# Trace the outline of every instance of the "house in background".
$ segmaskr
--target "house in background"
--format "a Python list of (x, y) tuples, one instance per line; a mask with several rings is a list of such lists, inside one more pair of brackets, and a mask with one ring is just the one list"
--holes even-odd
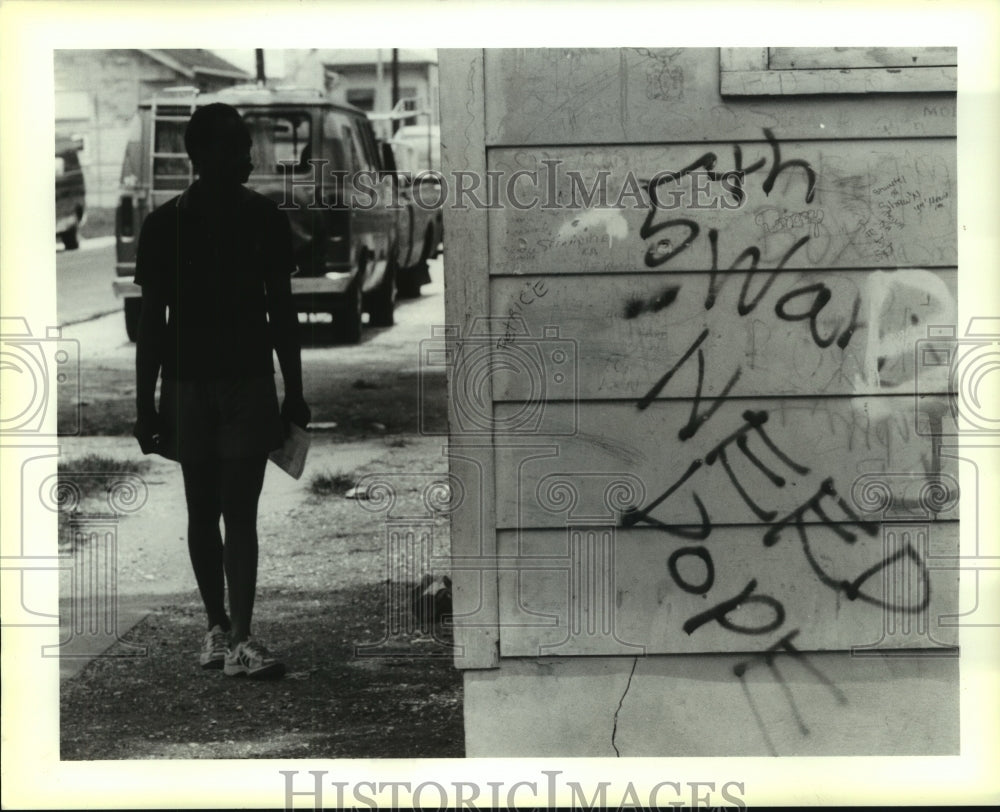
[[(393, 135), (389, 120), (379, 118), (379, 114), (386, 115), (392, 110), (392, 48), (377, 49), (293, 49), (285, 52), (285, 84), (322, 89), (335, 101), (351, 104), (371, 114), (378, 137), (388, 139)], [(398, 52), (398, 76), (399, 98), (412, 100), (413, 108), (422, 114), (401, 120), (400, 124), (424, 124), (439, 125), (438, 83), (438, 62), (436, 49), (413, 49), (401, 48)]]
[(205, 92), (253, 80), (253, 76), (208, 50), (198, 49), (153, 50), (149, 49), (76, 49), (54, 51), (55, 131), (57, 136), (79, 136), (84, 144), (80, 156), (86, 183), (88, 209), (113, 208), (117, 202), (120, 171), (131, 120), (136, 113), (138, 103), (166, 88), (185, 85), (194, 86)]

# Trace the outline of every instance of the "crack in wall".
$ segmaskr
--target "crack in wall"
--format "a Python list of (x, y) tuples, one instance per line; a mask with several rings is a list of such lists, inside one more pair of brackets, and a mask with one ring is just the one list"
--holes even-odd
[(620, 699), (614, 715), (612, 735), (611, 742), (616, 754), (616, 757), (620, 757), (620, 752), (616, 744), (616, 739), (619, 713), (623, 705), (626, 696), (630, 688), (637, 665), (638, 661), (638, 657), (634, 657), (632, 666), (625, 689)]

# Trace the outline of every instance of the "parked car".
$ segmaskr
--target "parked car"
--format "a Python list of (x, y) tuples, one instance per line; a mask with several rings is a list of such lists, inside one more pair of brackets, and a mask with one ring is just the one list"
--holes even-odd
[(56, 218), (56, 237), (61, 240), (67, 250), (76, 250), (79, 246), (79, 229), (85, 219), (86, 210), (84, 177), (79, 158), (82, 142), (77, 138), (57, 136), (55, 142), (55, 196)]
[[(141, 289), (133, 283), (137, 240), (143, 221), (150, 211), (183, 191), (195, 178), (184, 148), (183, 132), (196, 107), (222, 101), (239, 109), (253, 137), (252, 160), (254, 167), (247, 186), (283, 204), (290, 218), (297, 269), (290, 286), (299, 313), (330, 313), (340, 339), (354, 343), (361, 338), (363, 312), (368, 312), (372, 326), (392, 325), (399, 269), (398, 218), (392, 207), (392, 178), (385, 170), (371, 125), (364, 112), (352, 106), (334, 103), (317, 90), (248, 86), (199, 95), (195, 89), (178, 89), (140, 104), (123, 161), (120, 202), (116, 214), (117, 278), (114, 283), (115, 293), (124, 298), (126, 331), (133, 341), (137, 330)], [(350, 194), (352, 189), (365, 188), (361, 195)]]
[(400, 270), (397, 283), (399, 295), (405, 297), (419, 297), (421, 285), (430, 282), (427, 260), (439, 255), (442, 236), (442, 192), (438, 175), (420, 172), (420, 161), (415, 156), (413, 146), (405, 142), (382, 142), (383, 164), (393, 175), (400, 207), (398, 226), (398, 266)]

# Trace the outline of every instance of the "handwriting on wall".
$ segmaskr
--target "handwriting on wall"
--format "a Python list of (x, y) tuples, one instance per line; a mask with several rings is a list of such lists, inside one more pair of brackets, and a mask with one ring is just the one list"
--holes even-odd
[[(559, 325), (563, 336), (572, 336), (578, 358), (586, 361), (588, 374), (578, 377), (578, 395), (582, 398), (642, 398), (665, 372), (676, 366), (673, 387), (660, 389), (658, 397), (675, 397), (696, 391), (698, 362), (677, 365), (697, 340), (707, 362), (701, 386), (703, 396), (717, 396), (738, 368), (744, 370), (732, 394), (743, 396), (912, 394), (918, 383), (921, 393), (943, 393), (948, 389), (947, 367), (922, 365), (916, 349), (930, 326), (953, 324), (956, 318), (956, 270), (901, 269), (890, 271), (817, 271), (782, 273), (774, 279), (752, 313), (738, 316), (743, 275), (694, 273), (597, 275), (582, 284), (580, 277), (564, 275), (494, 279), (490, 295), (495, 317), (521, 317), (527, 336), (541, 336), (546, 325)], [(493, 377), (494, 397), (499, 400), (526, 400), (535, 382), (500, 367)], [(544, 298), (530, 296), (531, 286), (538, 284), (548, 293)], [(711, 292), (715, 298), (711, 309), (704, 307)]]
[[(541, 191), (541, 202), (552, 206), (521, 211), (513, 206), (491, 211), (490, 265), (492, 274), (627, 273), (644, 270), (701, 271), (738, 269), (772, 272), (778, 269), (899, 267), (904, 266), (950, 267), (956, 262), (954, 150), (952, 142), (883, 142), (873, 149), (870, 142), (782, 142), (778, 133), (766, 128), (758, 141), (715, 147), (680, 146), (591, 149), (495, 150), (490, 153), (490, 169), (513, 181), (520, 200), (530, 196), (531, 187)], [(589, 221), (603, 190), (607, 210), (621, 215), (610, 243), (601, 225)], [(633, 240), (620, 239), (625, 229)]]

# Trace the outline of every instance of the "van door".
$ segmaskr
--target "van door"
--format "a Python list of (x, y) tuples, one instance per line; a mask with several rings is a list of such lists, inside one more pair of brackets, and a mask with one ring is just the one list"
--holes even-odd
[(346, 271), (353, 268), (360, 249), (354, 234), (349, 195), (350, 181), (359, 168), (353, 157), (350, 139), (350, 119), (345, 114), (327, 111), (324, 115), (323, 125), (322, 156), (326, 163), (324, 167), (323, 201), (326, 212), (331, 270)]
[(359, 170), (357, 181), (352, 188), (356, 204), (351, 206), (354, 228), (368, 250), (368, 262), (366, 263), (363, 290), (369, 292), (378, 286), (387, 267), (394, 228), (392, 214), (387, 207), (391, 197), (390, 180), (381, 177), (379, 161), (368, 121), (358, 117), (351, 117), (349, 151)]

